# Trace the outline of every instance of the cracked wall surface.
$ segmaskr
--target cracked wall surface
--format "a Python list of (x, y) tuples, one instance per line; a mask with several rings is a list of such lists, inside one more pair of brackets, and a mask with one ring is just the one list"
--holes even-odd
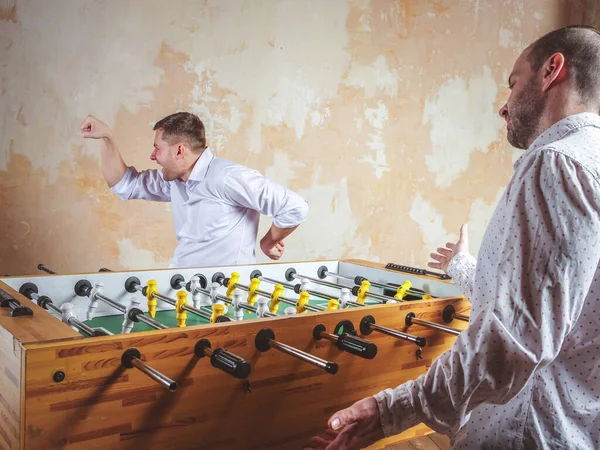
[[(353, 258), (424, 266), (435, 247), (457, 238), (460, 224), (468, 220), (475, 253), (497, 201), (512, 174), (512, 163), (520, 153), (506, 143), (504, 124), (497, 112), (508, 96), (507, 77), (518, 54), (543, 33), (570, 23), (597, 23), (600, 11), (594, 2), (583, 0), (426, 0), (219, 0), (189, 1), (127, 0), (80, 1), (8, 0), (0, 4), (1, 115), (0, 126), (0, 274), (34, 273), (40, 261), (60, 272), (95, 271), (104, 266), (113, 269), (167, 267), (176, 244), (169, 205), (139, 201), (123, 202), (109, 192), (100, 172), (99, 143), (81, 140), (78, 127), (89, 112), (112, 126), (127, 164), (150, 169), (154, 121), (178, 110), (195, 111), (205, 123), (210, 147), (220, 156), (250, 166), (303, 195), (312, 206), (308, 220), (287, 240), (284, 261)], [(269, 227), (270, 218), (261, 219), (261, 234)], [(267, 261), (257, 250), (259, 261)]]

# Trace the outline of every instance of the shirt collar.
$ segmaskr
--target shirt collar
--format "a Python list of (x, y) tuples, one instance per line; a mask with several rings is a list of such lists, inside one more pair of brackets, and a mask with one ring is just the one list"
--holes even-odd
[(514, 168), (517, 169), (522, 160), (538, 149), (542, 147), (562, 139), (568, 134), (576, 129), (588, 126), (594, 126), (600, 128), (600, 116), (594, 113), (585, 112), (580, 114), (572, 115), (562, 119), (553, 125), (538, 136), (530, 146), (517, 160), (514, 164)]
[(213, 153), (209, 147), (206, 147), (202, 154), (197, 160), (191, 173), (187, 181), (192, 181), (199, 182), (204, 180), (210, 164), (215, 157), (214, 153)]

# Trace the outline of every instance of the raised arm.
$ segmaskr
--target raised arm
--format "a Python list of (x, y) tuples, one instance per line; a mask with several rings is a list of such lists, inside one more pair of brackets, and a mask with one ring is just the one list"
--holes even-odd
[(111, 128), (103, 122), (93, 116), (88, 115), (82, 123), (80, 128), (82, 137), (88, 139), (102, 139), (102, 144), (101, 155), (102, 173), (107, 183), (110, 188), (114, 187), (123, 177), (127, 169), (117, 145), (114, 139)]
[(120, 197), (125, 200), (132, 199), (142, 199), (156, 201), (170, 201), (170, 185), (163, 178), (159, 170), (148, 170), (139, 172), (133, 167), (127, 167), (123, 159), (110, 127), (95, 117), (88, 114), (80, 128), (82, 137), (88, 139), (102, 139), (101, 155), (102, 173), (109, 187)]

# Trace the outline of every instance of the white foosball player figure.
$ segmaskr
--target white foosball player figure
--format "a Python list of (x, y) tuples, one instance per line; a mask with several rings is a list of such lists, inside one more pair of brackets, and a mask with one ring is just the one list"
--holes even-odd
[(267, 316), (265, 314), (269, 312), (269, 309), (267, 303), (268, 303), (268, 299), (263, 297), (257, 299), (257, 308), (256, 313), (257, 317), (262, 318)]
[(126, 334), (131, 332), (134, 323), (129, 317), (129, 313), (131, 309), (135, 308), (139, 308), (140, 302), (136, 297), (132, 297), (129, 305), (124, 313), (124, 320), (122, 324), (122, 333)]
[(232, 306), (234, 309), (234, 320), (239, 321), (243, 320), (244, 314), (244, 309), (240, 305), (247, 302), (244, 297), (244, 292), (237, 290), (233, 292)]
[(339, 301), (339, 308), (341, 309), (346, 308), (347, 302), (350, 298), (350, 290), (347, 288), (342, 288), (340, 292)]
[(198, 276), (193, 276), (190, 281), (190, 291), (192, 295), (193, 306), (198, 309), (203, 306), (208, 307), (212, 307), (212, 302), (210, 297), (203, 292), (201, 292), (201, 288), (200, 279)]
[(92, 320), (95, 316), (99, 301), (96, 296), (97, 294), (101, 294), (104, 286), (104, 284), (100, 282), (95, 284), (91, 291), (89, 295), (90, 302), (88, 306), (87, 315), (87, 320)]
[(72, 317), (73, 318), (77, 319), (77, 317), (73, 311), (74, 307), (73, 303), (68, 302), (64, 302), (60, 307), (60, 308), (62, 312), (61, 320), (75, 330), (78, 331), (78, 329), (70, 325), (69, 321)]

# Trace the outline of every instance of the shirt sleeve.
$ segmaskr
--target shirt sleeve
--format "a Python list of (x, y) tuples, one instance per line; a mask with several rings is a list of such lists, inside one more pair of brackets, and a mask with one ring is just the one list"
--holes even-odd
[(460, 252), (451, 259), (446, 272), (451, 276), (453, 281), (461, 290), (468, 299), (472, 298), (474, 284), (476, 265), (476, 260), (473, 256), (466, 252)]
[[(478, 304), (483, 305), (475, 317), (471, 317), (468, 329), (461, 333), (451, 348), (434, 361), (428, 373), (393, 389), (387, 389), (375, 395), (379, 407), (383, 431), (387, 437), (422, 422), (441, 433), (453, 434), (467, 421), (471, 411), (482, 403), (505, 404), (517, 395), (533, 376), (557, 357), (566, 337), (578, 319), (595, 274), (600, 256), (599, 184), (594, 176), (576, 162), (556, 151), (545, 149), (533, 158), (520, 177), (513, 179), (503, 200), (515, 217), (497, 241), (501, 245), (490, 251), (501, 252), (498, 265), (487, 278), (478, 273), (475, 288)], [(480, 253), (480, 261), (487, 256)]]
[(236, 165), (230, 168), (225, 175), (224, 184), (224, 197), (235, 205), (255, 210), (264, 215), (272, 217), (275, 225), (280, 228), (291, 228), (297, 226), (307, 218), (308, 210), (308, 203), (299, 195), (268, 179), (255, 170)]
[(167, 202), (171, 200), (170, 187), (170, 183), (164, 179), (160, 170), (147, 170), (139, 172), (133, 167), (128, 167), (123, 177), (111, 190), (123, 200), (140, 199), (155, 201)]

